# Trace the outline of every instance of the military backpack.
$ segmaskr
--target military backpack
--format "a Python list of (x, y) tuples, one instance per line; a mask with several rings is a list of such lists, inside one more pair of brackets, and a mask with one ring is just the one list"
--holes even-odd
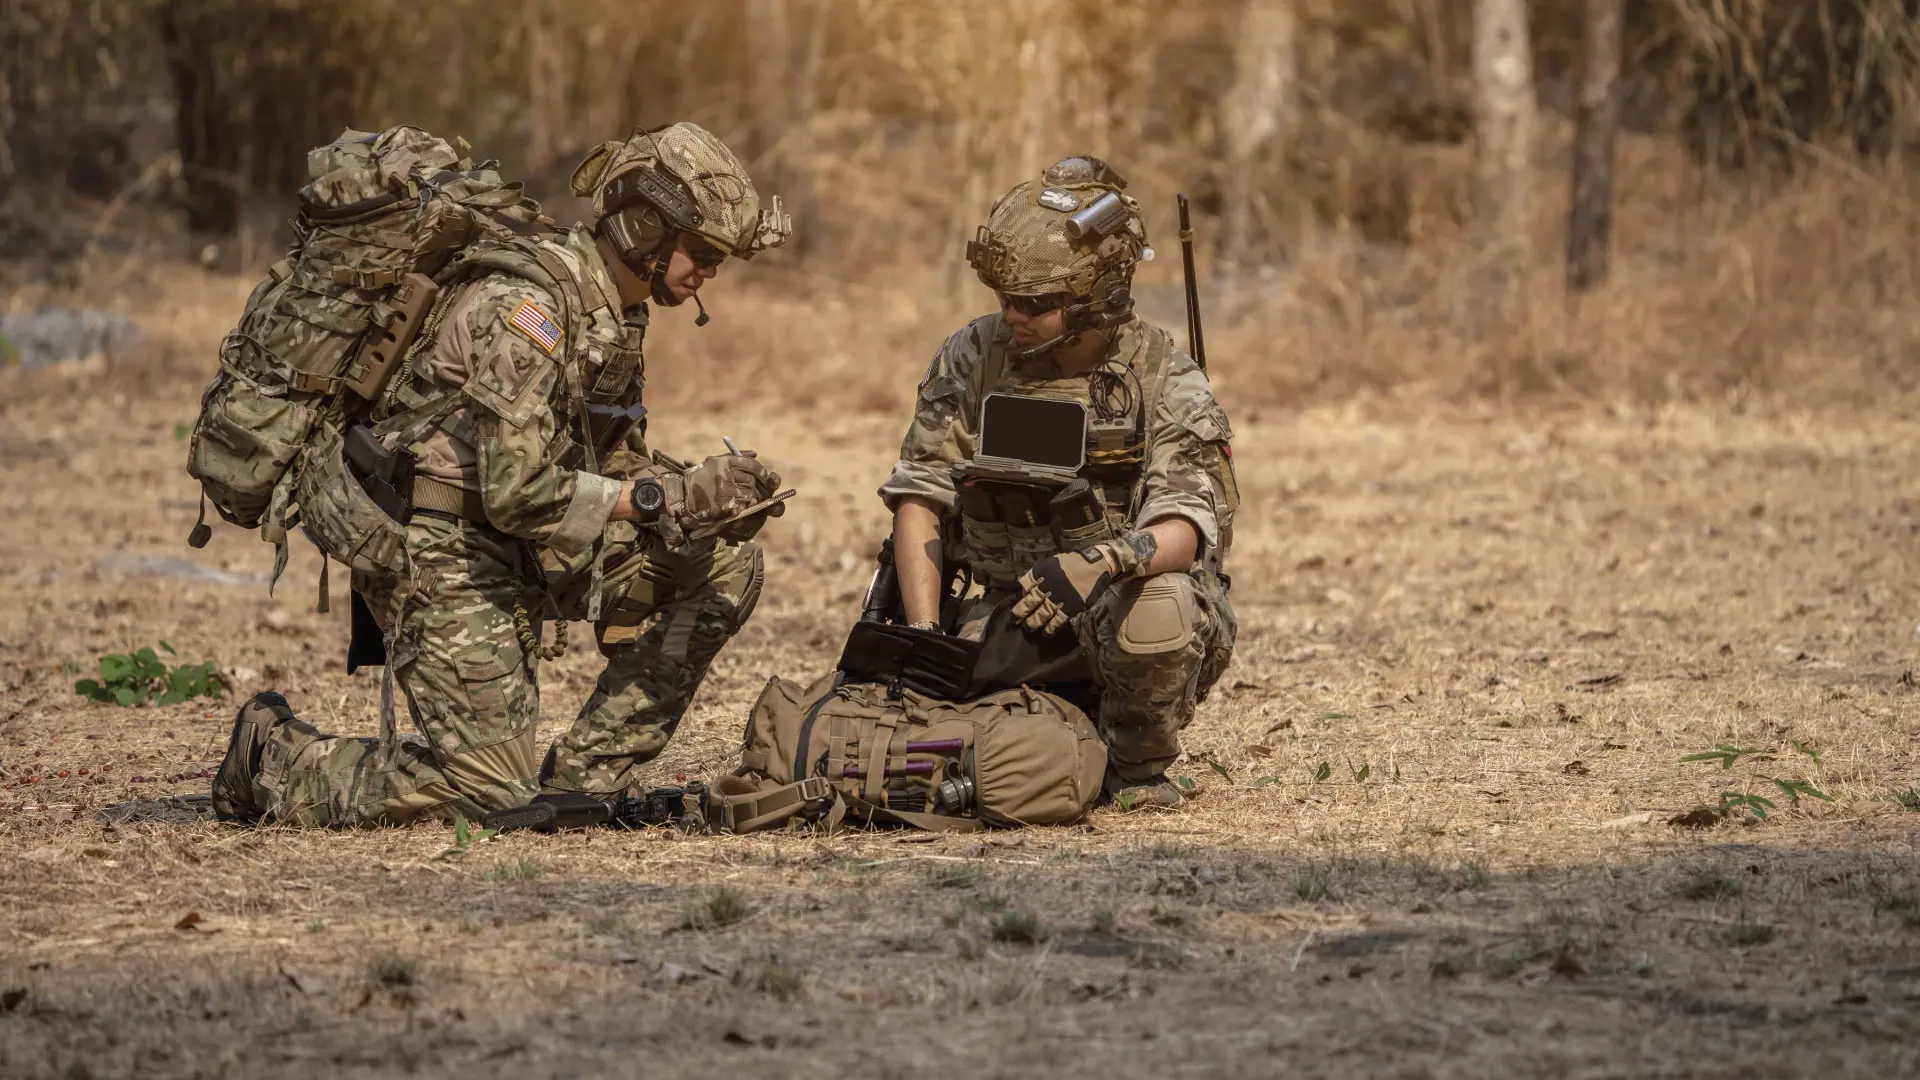
[(806, 686), (780, 678), (770, 679), (750, 711), (738, 767), (712, 784), (707, 801), (708, 822), (719, 831), (747, 832), (779, 827), (799, 817), (833, 828), (841, 824), (902, 824), (928, 830), (962, 831), (994, 826), (1068, 824), (1082, 819), (1098, 800), (1107, 763), (1107, 749), (1083, 711), (1058, 696), (1021, 687), (965, 701), (943, 700), (905, 687), (847, 681), (836, 674)]
[(309, 184), (299, 190), (294, 245), (251, 292), (235, 329), (221, 341), (219, 371), (205, 389), (190, 445), (188, 471), (202, 484), (202, 512), (188, 543), (200, 548), (210, 539), (204, 505), (277, 546), (275, 579), (286, 563), (286, 530), (300, 521), (328, 555), (360, 571), (399, 573), (405, 570), (404, 528), (370, 497), (346, 465), (350, 426), (384, 410), (375, 435), (399, 434), (404, 447), (456, 405), (450, 400), (393, 412), (388, 389), (403, 383), (414, 352), (431, 341), (444, 305), (442, 287), (466, 270), (460, 255), (483, 240), (508, 241), (518, 235), (515, 226), (550, 225), (517, 183), (504, 181), (491, 162), (473, 163), (463, 140), (446, 141), (415, 127), (401, 126), (376, 134), (351, 130), (308, 154)]

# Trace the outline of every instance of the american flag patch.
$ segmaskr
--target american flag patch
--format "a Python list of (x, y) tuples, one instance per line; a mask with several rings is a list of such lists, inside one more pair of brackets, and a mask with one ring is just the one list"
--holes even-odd
[(550, 356), (557, 347), (563, 336), (560, 327), (540, 308), (529, 300), (523, 302), (508, 320), (509, 325), (520, 331)]

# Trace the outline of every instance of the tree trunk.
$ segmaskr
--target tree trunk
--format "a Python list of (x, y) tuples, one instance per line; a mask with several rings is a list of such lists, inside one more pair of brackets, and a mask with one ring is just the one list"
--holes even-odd
[(1256, 255), (1255, 231), (1262, 219), (1261, 168), (1279, 168), (1286, 134), (1292, 125), (1297, 74), (1296, 40), (1297, 23), (1293, 0), (1245, 0), (1235, 44), (1235, 77), (1224, 104), (1227, 178), (1222, 253), (1228, 272), (1240, 271)]
[(181, 162), (187, 226), (194, 233), (231, 234), (237, 226), (239, 213), (239, 155), (229, 103), (219, 91), (216, 46), (208, 41), (204, 26), (197, 25), (192, 12), (176, 1), (156, 8), (158, 33), (163, 47), (175, 105), (175, 130)]
[(1033, 0), (1028, 9), (1031, 31), (1021, 48), (1023, 138), (1021, 162), (1022, 179), (1036, 177), (1054, 162), (1078, 150), (1061, 146), (1056, 142), (1063, 134), (1062, 99), (1063, 37), (1073, 18), (1062, 0)]
[(755, 182), (766, 205), (776, 193), (796, 219), (796, 232), (789, 248), (803, 251), (819, 242), (812, 182), (812, 118), (817, 107), (819, 79), (831, 6), (828, 0), (749, 0), (746, 10), (752, 39), (753, 64), (749, 88), (752, 113), (748, 151)]
[(1571, 293), (1587, 292), (1604, 283), (1609, 273), (1612, 224), (1613, 167), (1619, 108), (1615, 89), (1621, 62), (1622, 0), (1585, 0), (1583, 39), (1584, 60), (1577, 110), (1573, 163), (1572, 196), (1568, 233), (1566, 288)]
[(1476, 94), (1476, 198), (1484, 243), (1508, 285), (1516, 285), (1526, 272), (1530, 258), (1531, 164), (1536, 118), (1526, 0), (1474, 0), (1473, 69)]

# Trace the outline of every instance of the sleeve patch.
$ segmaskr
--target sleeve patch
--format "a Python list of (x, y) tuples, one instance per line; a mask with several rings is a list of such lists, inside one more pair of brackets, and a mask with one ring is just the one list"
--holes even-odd
[(542, 349), (546, 355), (551, 356), (562, 340), (563, 333), (560, 327), (538, 306), (530, 300), (524, 300), (507, 320), (509, 326), (518, 331)]

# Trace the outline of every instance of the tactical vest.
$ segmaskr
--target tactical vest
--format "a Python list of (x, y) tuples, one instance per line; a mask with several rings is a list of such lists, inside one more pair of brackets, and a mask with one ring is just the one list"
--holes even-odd
[[(645, 428), (643, 339), (646, 326), (645, 307), (632, 324), (619, 318), (617, 299), (583, 287), (581, 276), (553, 242), (519, 239), (504, 243), (478, 246), (461, 257), (455, 280), (472, 280), (494, 271), (514, 275), (542, 288), (560, 301), (556, 319), (566, 335), (554, 375), (558, 385), (549, 393), (523, 393), (521, 388), (494, 387), (470, 370), (467, 395), (514, 424), (525, 423), (539, 405), (553, 399), (554, 411), (566, 419), (549, 450), (550, 460), (564, 468), (597, 472), (635, 427)], [(387, 407), (395, 413), (415, 413), (433, 404), (403, 371)], [(473, 447), (479, 440), (467, 411), (456, 404), (436, 419), (441, 430)], [(536, 371), (529, 381), (546, 377)]]
[[(978, 580), (990, 585), (1008, 585), (1041, 560), (1125, 534), (1132, 528), (1145, 499), (1144, 466), (1152, 420), (1162, 400), (1174, 346), (1165, 330), (1138, 322), (1133, 330), (1143, 339), (1126, 366), (1138, 389), (1125, 423), (1090, 426), (1084, 463), (1077, 476), (1087, 481), (1099, 503), (1098, 520), (1079, 524), (1062, 523), (1048, 510), (1044, 491), (1022, 490), (1025, 485), (979, 484), (963, 486), (946, 543)], [(1011, 338), (1003, 332), (994, 336), (982, 367), (981, 399), (990, 393), (1015, 393), (1070, 398), (1092, 406), (1093, 382), (1087, 373), (1008, 386), (1014, 372)], [(1230, 522), (1238, 494), (1229, 473), (1216, 478), (1229, 501), (1222, 518), (1221, 543), (1202, 557), (1207, 568), (1219, 571), (1230, 546)], [(1224, 460), (1216, 467), (1230, 470)]]

